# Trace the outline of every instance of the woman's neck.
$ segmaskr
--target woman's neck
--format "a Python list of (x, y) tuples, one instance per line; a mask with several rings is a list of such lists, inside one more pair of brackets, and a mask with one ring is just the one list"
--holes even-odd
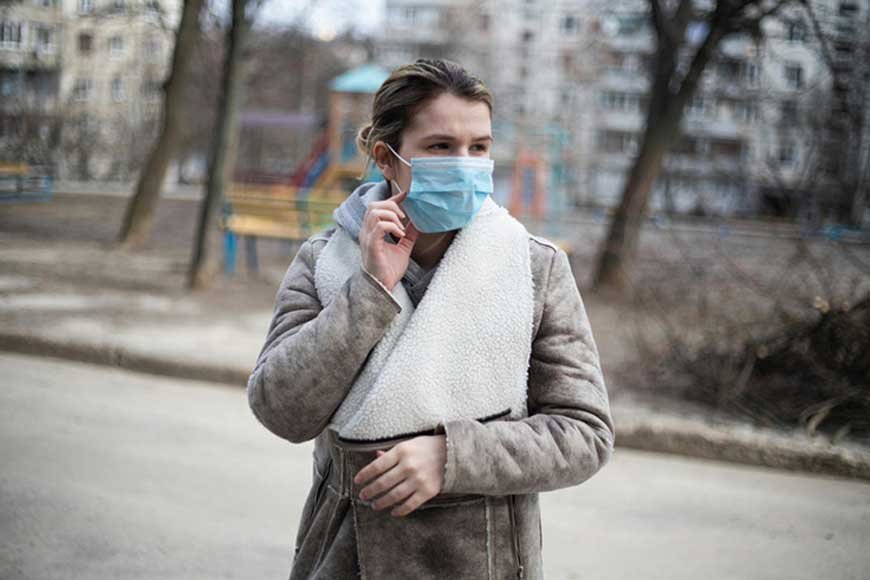
[(451, 231), (440, 233), (421, 233), (415, 243), (411, 256), (424, 270), (429, 270), (436, 266), (446, 251), (456, 233), (456, 229)]

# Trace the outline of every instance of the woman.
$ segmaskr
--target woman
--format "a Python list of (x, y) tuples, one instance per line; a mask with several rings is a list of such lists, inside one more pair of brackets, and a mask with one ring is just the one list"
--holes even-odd
[(492, 96), (482, 82), (454, 63), (420, 59), (393, 72), (374, 96), (372, 123), (358, 133), (358, 146), (375, 161), (386, 180), (359, 186), (335, 212), (336, 227), (310, 237), (301, 247), (278, 290), (272, 323), (247, 387), (250, 406), (259, 421), (275, 434), (297, 444), (314, 438), (313, 480), (297, 534), (291, 579), (542, 579), (542, 531), (537, 493), (580, 484), (602, 468), (612, 455), (614, 430), (597, 350), (567, 256), (549, 241), (532, 235), (492, 199)]

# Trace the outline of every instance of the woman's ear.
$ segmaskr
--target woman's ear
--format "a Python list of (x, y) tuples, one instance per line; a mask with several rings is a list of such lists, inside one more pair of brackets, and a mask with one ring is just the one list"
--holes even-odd
[(395, 161), (395, 157), (383, 141), (377, 141), (372, 148), (372, 156), (379, 169), (384, 177), (389, 180), (393, 180), (397, 178), (397, 176), (394, 165)]

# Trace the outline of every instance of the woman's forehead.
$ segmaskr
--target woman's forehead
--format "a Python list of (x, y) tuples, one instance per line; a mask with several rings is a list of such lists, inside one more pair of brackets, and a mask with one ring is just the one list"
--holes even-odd
[(451, 135), (458, 139), (467, 137), (473, 139), (491, 135), (491, 117), (489, 108), (485, 102), (472, 100), (445, 93), (428, 102), (416, 112), (406, 130), (407, 136), (413, 138), (423, 138), (428, 134)]

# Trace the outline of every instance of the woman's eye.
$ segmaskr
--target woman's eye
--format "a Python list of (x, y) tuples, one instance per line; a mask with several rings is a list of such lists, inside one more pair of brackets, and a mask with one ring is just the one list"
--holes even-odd
[(486, 152), (489, 148), (485, 145), (479, 144), (481, 145), (476, 145), (472, 146), (472, 150), (478, 151), (481, 152)]
[(448, 144), (444, 143), (436, 143), (431, 145), (426, 149), (435, 150), (443, 150), (448, 148)]

